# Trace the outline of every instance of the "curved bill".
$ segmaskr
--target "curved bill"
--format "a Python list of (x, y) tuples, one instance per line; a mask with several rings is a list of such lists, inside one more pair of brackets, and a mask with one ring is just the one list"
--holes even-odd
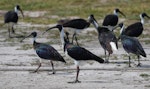
[(19, 41), (22, 42), (23, 42), (24, 39), (29, 37), (33, 35), (31, 34), (25, 37), (21, 40)]
[(24, 17), (24, 16), (23, 12), (21, 8), (19, 8), (20, 11), (23, 17)]
[(150, 19), (150, 15), (149, 17), (146, 13), (146, 17)]
[(57, 24), (56, 26), (49, 28), (44, 32), (42, 34), (44, 35), (47, 31), (52, 29), (57, 28)]
[(125, 17), (126, 17), (123, 12), (119, 11), (118, 10), (119, 13)]

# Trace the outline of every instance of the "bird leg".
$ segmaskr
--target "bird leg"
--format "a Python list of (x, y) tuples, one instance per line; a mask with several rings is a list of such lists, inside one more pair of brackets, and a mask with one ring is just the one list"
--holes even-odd
[(139, 54), (137, 57), (138, 57), (138, 63), (137, 67), (141, 67), (140, 58)]
[(79, 46), (76, 35), (75, 36), (76, 44)]
[(52, 68), (52, 74), (55, 74), (54, 66), (52, 61), (50, 61)]
[(33, 73), (39, 72), (38, 71), (41, 66), (41, 62), (38, 67)]
[(130, 63), (131, 58), (130, 60), (130, 54), (129, 56), (129, 67), (131, 67), (131, 63), (130, 65), (131, 61)]
[(105, 56), (105, 63), (109, 63), (108, 58), (107, 60), (107, 55), (106, 50), (104, 50)]
[(72, 44), (73, 44), (75, 33), (74, 33), (72, 37)]
[(70, 83), (80, 83), (82, 82), (78, 80), (78, 77), (80, 69), (78, 65), (77, 68), (76, 80), (72, 82), (67, 82)]
[(10, 27), (8, 23), (8, 28), (9, 38), (11, 38)]
[(13, 29), (14, 23), (12, 23), (11, 26), (12, 33), (14, 34), (15, 32), (14, 27)]
[(8, 28), (9, 36), (10, 39), (11, 37), (10, 32), (10, 28)]
[(76, 41), (76, 44), (79, 46), (76, 35), (76, 33), (74, 33), (72, 37), (72, 44), (75, 38)]

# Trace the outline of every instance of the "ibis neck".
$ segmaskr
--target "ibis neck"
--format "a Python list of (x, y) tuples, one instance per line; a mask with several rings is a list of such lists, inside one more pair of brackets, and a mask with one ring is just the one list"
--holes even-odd
[(33, 44), (36, 43), (36, 37), (34, 37), (33, 40)]
[(125, 33), (124, 32), (124, 24), (121, 28), (120, 33), (121, 34)]
[(96, 29), (99, 27), (98, 23), (95, 21), (93, 21), (93, 24)]
[(16, 6), (14, 9), (14, 10), (18, 15), (18, 10)]
[(64, 29), (62, 28), (60, 33), (60, 37), (62, 45), (62, 47), (63, 47), (65, 43), (64, 38)]
[(144, 16), (143, 18), (141, 14), (140, 16), (142, 25), (143, 23), (144, 25)]
[(114, 13), (114, 15), (118, 16), (118, 14), (115, 10)]

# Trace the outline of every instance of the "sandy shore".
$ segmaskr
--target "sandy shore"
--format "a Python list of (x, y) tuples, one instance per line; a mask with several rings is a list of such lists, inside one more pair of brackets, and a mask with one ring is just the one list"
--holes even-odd
[[(42, 42), (51, 42), (51, 45), (57, 49), (65, 58), (68, 64), (64, 64), (59, 62), (54, 62), (56, 73), (55, 75), (51, 75), (51, 66), (48, 61), (44, 60), (42, 61), (43, 65), (38, 73), (30, 73), (37, 68), (38, 61), (39, 57), (36, 54), (32, 48), (32, 43), (29, 41), (33, 39), (27, 39), (22, 43), (18, 42), (22, 39), (20, 38), (14, 38), (10, 39), (9, 40), (8, 35), (5, 25), (0, 31), (0, 66), (0, 88), (3, 89), (149, 89), (150, 87), (150, 45), (146, 44), (142, 41), (142, 44), (147, 54), (147, 58), (145, 58), (141, 57), (141, 59), (142, 67), (136, 67), (137, 62), (136, 57), (137, 56), (133, 56), (132, 65), (131, 69), (128, 66), (128, 57), (124, 54), (126, 54), (122, 48), (119, 41), (119, 50), (112, 55), (111, 54), (110, 63), (108, 64), (100, 64), (96, 62), (90, 61), (87, 62), (80, 66), (81, 70), (79, 75), (79, 79), (82, 83), (73, 84), (67, 83), (74, 80), (75, 79), (76, 71), (75, 67), (72, 60), (66, 58), (61, 48), (60, 43), (59, 36), (54, 36), (56, 35), (50, 33), (50, 32), (43, 36), (40, 35), (37, 40), (37, 41)], [(92, 30), (95, 28), (90, 28), (85, 31), (83, 31), (81, 35), (80, 33), (81, 38), (79, 38), (79, 43), (84, 43), (81, 45), (95, 54), (101, 57), (103, 57), (104, 53), (103, 50), (99, 44), (97, 37), (96, 35), (89, 32), (96, 33)], [(16, 28), (16, 33), (21, 34), (19, 33), (23, 33), (27, 34), (34, 30), (38, 32), (38, 34), (41, 34), (42, 30), (37, 30), (37, 28), (36, 27), (32, 28), (28, 27), (24, 27), (22, 30), (18, 25)], [(87, 38), (83, 40), (82, 38), (88, 34), (90, 36), (90, 40), (87, 36)], [(57, 33), (56, 31), (52, 31), (53, 33)], [(57, 38), (54, 41), (53, 37)], [(143, 38), (146, 39), (148, 38)]]

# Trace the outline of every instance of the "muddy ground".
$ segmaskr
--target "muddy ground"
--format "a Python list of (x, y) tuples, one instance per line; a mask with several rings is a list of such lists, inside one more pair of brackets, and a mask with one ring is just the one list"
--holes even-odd
[[(68, 64), (64, 64), (60, 62), (53, 62), (56, 70), (56, 75), (51, 75), (51, 66), (48, 60), (42, 60), (42, 67), (38, 73), (32, 73), (37, 67), (39, 62), (39, 58), (36, 54), (32, 47), (32, 38), (25, 39), (24, 42), (20, 43), (21, 38), (9, 38), (6, 25), (2, 26), (0, 30), (0, 88), (3, 89), (82, 89), (138, 89), (150, 89), (150, 54), (149, 31), (149, 27), (147, 27), (145, 31), (143, 36), (139, 38), (142, 45), (147, 55), (147, 58), (141, 57), (141, 61), (142, 65), (141, 67), (137, 67), (137, 57), (134, 55), (132, 55), (132, 66), (130, 69), (128, 66), (128, 58), (125, 51), (123, 49), (119, 41), (119, 49), (111, 55), (109, 64), (100, 64), (96, 62), (92, 61), (85, 62), (80, 66), (81, 70), (79, 75), (79, 79), (82, 83), (73, 84), (67, 83), (75, 79), (76, 72), (75, 67), (73, 61), (65, 56), (61, 47), (60, 39), (59, 38), (59, 34), (57, 30), (50, 31), (44, 35), (41, 33), (46, 29), (52, 25), (48, 25), (28, 24), (23, 22), (19, 22), (15, 27), (16, 34), (12, 34), (12, 36), (28, 35), (33, 31), (38, 31), (38, 36), (37, 41), (40, 42), (47, 43), (51, 45), (61, 53), (64, 57)], [(92, 26), (79, 34), (79, 42), (81, 46), (87, 49), (100, 57), (104, 58), (104, 52), (97, 39), (97, 35), (96, 31)]]

